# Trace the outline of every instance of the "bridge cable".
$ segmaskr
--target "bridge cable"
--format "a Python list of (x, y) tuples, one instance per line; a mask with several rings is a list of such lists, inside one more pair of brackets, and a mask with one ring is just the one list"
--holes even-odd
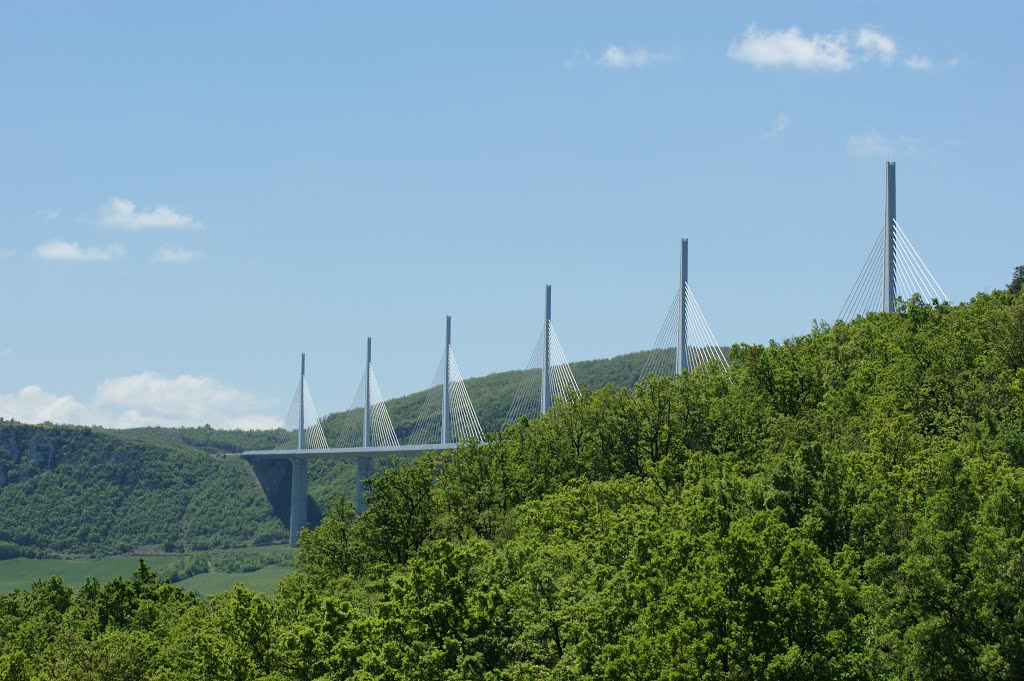
[[(535, 370), (539, 379), (542, 364), (541, 357), (543, 351), (543, 338), (547, 328), (543, 328), (535, 344), (532, 354), (515, 393), (505, 420), (506, 425), (513, 423), (521, 416), (528, 416), (539, 412), (539, 382), (535, 387), (533, 378)], [(536, 410), (532, 408), (534, 399), (538, 400)]]
[(443, 380), (445, 361), (443, 357), (439, 362), (432, 382), (426, 392), (416, 422), (408, 439), (410, 444), (427, 444), (440, 443), (443, 413)]
[(859, 306), (863, 297), (863, 287), (870, 278), (870, 274), (881, 255), (881, 250), (883, 242), (883, 230), (878, 235), (847, 297), (846, 301), (840, 311), (838, 318), (848, 321), (857, 315), (862, 310)]
[(894, 220), (896, 228), (896, 244), (905, 253), (905, 257), (916, 271), (922, 289), (919, 293), (927, 293), (932, 300), (948, 301), (948, 298), (905, 233)]

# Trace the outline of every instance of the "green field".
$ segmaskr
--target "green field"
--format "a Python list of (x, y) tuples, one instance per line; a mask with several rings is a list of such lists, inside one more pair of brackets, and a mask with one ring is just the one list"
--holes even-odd
[[(83, 584), (87, 577), (95, 577), (104, 583), (118, 576), (129, 577), (139, 566), (139, 556), (112, 556), (98, 559), (83, 558), (69, 559), (34, 559), (20, 558), (0, 560), (0, 593), (8, 593), (16, 589), (28, 589), (34, 581), (59, 576), (68, 585), (77, 588)], [(293, 567), (281, 565), (271, 565), (252, 572), (211, 572), (195, 575), (176, 584), (204, 595), (215, 593), (229, 589), (237, 581), (256, 591), (272, 593), (277, 580), (291, 572)], [(144, 556), (143, 560), (159, 574), (181, 560), (181, 556)], [(271, 550), (278, 547), (265, 547)]]
[(197, 575), (177, 583), (176, 586), (193, 591), (201, 595), (207, 595), (219, 593), (229, 590), (237, 581), (252, 590), (269, 594), (273, 593), (279, 580), (292, 572), (294, 568), (287, 566), (271, 565), (252, 572), (238, 573), (210, 572)]
[[(17, 558), (0, 561), (0, 593), (8, 593), (17, 588), (25, 589), (31, 586), (34, 581), (58, 575), (68, 585), (77, 588), (83, 584), (87, 577), (95, 577), (104, 583), (118, 576), (128, 577), (139, 567), (139, 556), (112, 556), (99, 559), (39, 559)], [(180, 559), (175, 556), (146, 556), (144, 561), (159, 573), (161, 569)]]

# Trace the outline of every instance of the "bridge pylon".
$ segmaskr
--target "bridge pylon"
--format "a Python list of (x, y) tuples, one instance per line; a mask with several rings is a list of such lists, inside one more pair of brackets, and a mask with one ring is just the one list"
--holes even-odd
[(641, 384), (649, 374), (664, 376), (695, 371), (701, 364), (714, 363), (724, 369), (729, 366), (728, 360), (701, 309), (688, 281), (688, 238), (680, 238), (678, 285), (659, 332), (636, 381)]
[(681, 238), (680, 255), (679, 287), (678, 291), (679, 301), (677, 312), (677, 336), (675, 373), (680, 374), (690, 369), (687, 354), (687, 309), (686, 292), (688, 276), (688, 242), (687, 238)]
[(545, 290), (545, 310), (543, 340), (543, 358), (541, 382), (541, 413), (545, 414), (550, 410), (552, 403), (551, 378), (551, 291), (552, 287), (548, 283)]
[(445, 351), (443, 360), (444, 368), (442, 396), (441, 444), (447, 444), (451, 442), (451, 387), (450, 383), (451, 377), (452, 352), (451, 339), (451, 317), (449, 314), (446, 318)]
[(948, 297), (942, 289), (896, 219), (895, 162), (887, 161), (885, 167), (883, 226), (839, 314), (839, 319), (849, 321), (859, 315), (874, 312), (895, 313), (898, 297), (908, 300), (916, 293), (925, 301), (947, 301)]
[[(368, 448), (372, 446), (371, 428), (372, 408), (372, 396), (371, 392), (372, 378), (372, 338), (368, 336), (366, 350), (363, 435), (363, 447)], [(369, 489), (365, 482), (374, 475), (374, 460), (370, 457), (361, 457), (357, 459), (356, 490), (354, 504), (356, 514), (360, 514), (366, 510), (368, 506), (366, 495)]]
[(894, 312), (897, 293), (896, 266), (896, 237), (895, 172), (895, 162), (886, 161), (886, 166), (883, 238), (883, 275), (882, 298), (882, 310), (886, 312)]
[[(306, 526), (308, 518), (308, 464), (306, 459), (302, 458), (290, 458), (291, 468), (290, 501), (289, 545), (294, 548), (297, 544), (299, 534), (302, 528)], [(299, 423), (297, 435), (297, 450), (305, 450), (305, 354), (302, 352), (301, 359), (299, 401)]]

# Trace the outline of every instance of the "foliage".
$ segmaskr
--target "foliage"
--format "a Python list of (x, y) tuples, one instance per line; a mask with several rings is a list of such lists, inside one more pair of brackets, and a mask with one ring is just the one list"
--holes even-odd
[(174, 551), (244, 546), (257, 537), (283, 538), (284, 532), (245, 462), (234, 458), (218, 458), (180, 444), (176, 446), (145, 438), (137, 440), (92, 428), (46, 424), (34, 427), (4, 420), (0, 425), (0, 518), (0, 548), (5, 556), (123, 553), (145, 547)]
[(1019, 293), (1024, 283), (1024, 264), (1015, 268), (1013, 276), (1008, 286), (1008, 290), (1013, 293)]
[(959, 306), (906, 303), (897, 312), (827, 325), (782, 343), (734, 348), (728, 373), (700, 370), (628, 390), (585, 391), (536, 421), (520, 421), (487, 443), (389, 466), (373, 478), (369, 510), (357, 518), (340, 498), (319, 528), (302, 535), (296, 573), (283, 579), (272, 599), (239, 587), (205, 602), (158, 581), (142, 567), (133, 579), (87, 584), (75, 592), (53, 579), (0, 599), (0, 666), (11, 678), (458, 679), (726, 679), (851, 678), (1014, 679), (1024, 674), (1024, 297), (1003, 290)]
[[(285, 430), (259, 431), (217, 430), (208, 426), (172, 428), (153, 427), (122, 430), (47, 425), (32, 426), (4, 421), (0, 423), (0, 515), (5, 521), (0, 530), (0, 559), (57, 555), (105, 555), (131, 552), (138, 549), (193, 552), (278, 542), (287, 537), (284, 523), (274, 516), (246, 463), (221, 455), (256, 449), (273, 449), (289, 437)], [(500, 431), (508, 405), (526, 372), (503, 372), (466, 381), (485, 429)], [(343, 461), (315, 460), (309, 463), (309, 492), (312, 502), (311, 519), (316, 523), (340, 491), (354, 489), (355, 467)], [(646, 357), (642, 352), (609, 359), (577, 363), (573, 367), (583, 384), (631, 387)], [(396, 428), (403, 437), (412, 432), (428, 390), (387, 402)], [(329, 415), (324, 424), (329, 440), (335, 444), (352, 412)], [(184, 567), (181, 574), (194, 572), (202, 559), (191, 567)]]
[[(530, 376), (528, 370), (501, 372), (465, 380), (466, 389), (471, 398), (484, 432), (499, 432), (505, 424), (509, 408), (522, 381)], [(579, 384), (596, 388), (608, 386), (615, 388), (632, 388), (640, 376), (648, 356), (648, 352), (635, 352), (608, 359), (589, 360), (570, 364)], [(440, 388), (433, 388), (386, 401), (388, 411), (400, 440), (404, 441), (412, 432), (420, 418), (435, 418), (440, 422)], [(358, 446), (361, 442), (361, 408), (328, 415), (322, 423), (329, 442), (334, 443), (344, 440), (344, 446)], [(423, 415), (422, 410), (427, 399), (433, 399), (434, 412)], [(539, 371), (534, 368), (535, 379), (539, 390)], [(322, 501), (332, 501), (332, 496)]]
[(253, 572), (272, 565), (286, 565), (291, 563), (294, 553), (286, 547), (280, 546), (269, 550), (266, 546), (260, 550), (248, 549), (220, 550), (193, 553), (159, 570), (160, 575), (173, 583), (180, 582), (196, 575), (213, 572), (232, 573), (244, 573)]
[(225, 454), (251, 450), (272, 449), (285, 434), (285, 430), (218, 430), (207, 425), (202, 427), (180, 427), (176, 428), (156, 427), (145, 427), (122, 430), (103, 430), (116, 437), (123, 437), (132, 441), (146, 441), (171, 445), (179, 448), (183, 446), (213, 454)]

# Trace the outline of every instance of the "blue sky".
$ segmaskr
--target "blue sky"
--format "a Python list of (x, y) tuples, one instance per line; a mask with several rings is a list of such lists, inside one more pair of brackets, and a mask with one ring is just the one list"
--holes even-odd
[(953, 302), (1006, 284), (1014, 266), (1024, 263), (1020, 9), (1017, 3), (505, 2), (465, 3), (12, 2), (0, 5), (0, 284), (5, 309), (0, 330), (0, 417), (123, 426), (154, 424), (271, 425), (284, 416), (296, 383), (299, 351), (307, 352), (309, 382), (321, 413), (348, 407), (357, 388), (366, 336), (374, 336), (376, 374), (387, 397), (426, 387), (441, 356), (445, 314), (453, 315), (455, 353), (466, 377), (524, 366), (540, 330), (544, 283), (554, 285), (554, 323), (570, 361), (611, 356), (650, 346), (674, 294), (679, 237), (690, 238), (690, 283), (721, 343), (789, 338), (837, 315), (882, 224), (883, 161), (896, 160), (899, 222)]

